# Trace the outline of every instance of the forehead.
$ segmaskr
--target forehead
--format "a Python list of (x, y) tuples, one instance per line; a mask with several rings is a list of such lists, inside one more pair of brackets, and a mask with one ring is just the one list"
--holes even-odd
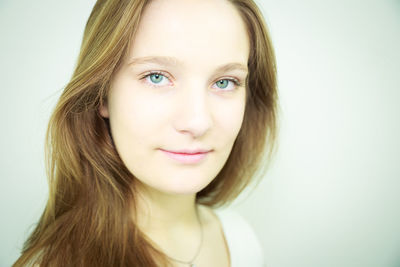
[(152, 0), (146, 8), (140, 21), (139, 27), (134, 38), (132, 47), (128, 55), (130, 59), (139, 57), (162, 56), (176, 58), (188, 65), (194, 64), (198, 67), (205, 66), (215, 63), (241, 62), (246, 64), (249, 52), (249, 42), (245, 25), (239, 13), (233, 5), (225, 0)]

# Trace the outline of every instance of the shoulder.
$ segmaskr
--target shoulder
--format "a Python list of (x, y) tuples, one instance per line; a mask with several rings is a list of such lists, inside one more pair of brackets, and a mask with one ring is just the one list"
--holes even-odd
[(249, 266), (256, 267), (260, 267), (264, 266), (263, 252), (259, 241), (253, 229), (246, 219), (233, 209), (212, 209), (206, 206), (200, 205), (200, 212), (202, 215), (202, 219), (205, 224), (214, 228), (221, 228), (228, 247), (231, 260), (231, 267), (245, 267)]
[(231, 254), (232, 266), (263, 266), (263, 255), (260, 243), (252, 227), (239, 213), (231, 209), (218, 209), (214, 211), (218, 218), (222, 226)]

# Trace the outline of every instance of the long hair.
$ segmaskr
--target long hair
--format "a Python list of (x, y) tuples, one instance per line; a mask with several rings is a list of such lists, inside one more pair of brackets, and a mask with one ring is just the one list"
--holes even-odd
[[(46, 166), (49, 183), (49, 198), (44, 211), (36, 227), (24, 245), (22, 254), (13, 266), (29, 266), (37, 262), (41, 267), (54, 266), (60, 267), (65, 266), (168, 266), (169, 260), (138, 228), (135, 219), (137, 182), (120, 158), (112, 141), (108, 120), (100, 116), (98, 110), (105, 100), (110, 86), (110, 81), (117, 70), (130, 47), (141, 16), (149, 0), (97, 0), (86, 25), (80, 52), (72, 78), (65, 88), (50, 119), (46, 137)], [(249, 73), (246, 82), (247, 97), (243, 123), (228, 159), (221, 171), (211, 183), (196, 195), (197, 203), (215, 207), (231, 202), (250, 182), (257, 171), (273, 153), (277, 129), (277, 111), (276, 70), (274, 53), (264, 20), (260, 11), (252, 0), (231, 0), (230, 2), (236, 7), (246, 25), (250, 41), (250, 53), (248, 63)]]

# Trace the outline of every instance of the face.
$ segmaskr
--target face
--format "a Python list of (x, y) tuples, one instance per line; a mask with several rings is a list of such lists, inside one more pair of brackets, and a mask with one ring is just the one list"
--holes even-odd
[(243, 21), (234, 7), (226, 1), (208, 0), (155, 0), (148, 5), (141, 19), (138, 31), (134, 38), (132, 48), (112, 81), (106, 104), (100, 107), (100, 114), (110, 120), (111, 133), (117, 150), (123, 162), (131, 172), (147, 189), (170, 194), (194, 194), (208, 185), (220, 171), (228, 158), (243, 121), (246, 94), (245, 83), (249, 50), (249, 41)]

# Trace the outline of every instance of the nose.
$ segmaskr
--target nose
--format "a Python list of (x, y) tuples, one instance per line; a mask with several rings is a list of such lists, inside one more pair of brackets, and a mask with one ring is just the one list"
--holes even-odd
[(178, 132), (192, 136), (192, 138), (198, 138), (206, 134), (212, 126), (213, 123), (212, 112), (208, 98), (208, 91), (203, 88), (192, 89), (188, 89), (182, 88), (179, 95), (180, 96), (177, 100), (175, 113), (174, 120), (174, 127)]

